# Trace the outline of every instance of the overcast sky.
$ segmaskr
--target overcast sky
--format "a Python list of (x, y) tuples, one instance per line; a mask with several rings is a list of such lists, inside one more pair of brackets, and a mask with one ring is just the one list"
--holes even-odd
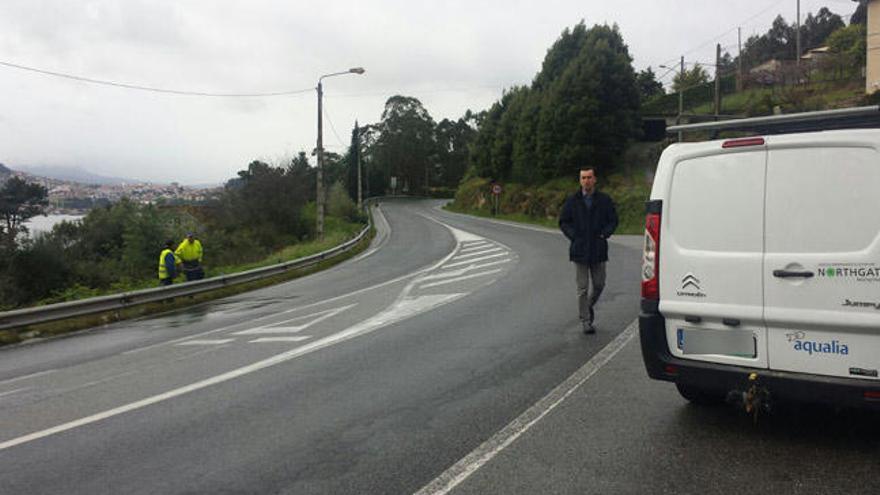
[[(96, 85), (0, 66), (0, 162), (12, 168), (31, 165), (80, 166), (94, 173), (158, 182), (221, 183), (255, 159), (278, 163), (301, 150), (311, 152), (317, 143), (316, 87), (318, 76), (362, 65), (367, 73), (325, 79), (324, 143), (327, 150), (343, 153), (356, 119), (365, 124), (379, 121), (386, 98), (398, 93), (419, 98), (435, 120), (460, 118), (466, 110), (485, 110), (510, 86), (530, 83), (550, 46), (564, 29), (584, 19), (587, 24), (618, 24), (638, 71), (651, 65), (659, 76), (668, 73), (658, 65), (675, 64), (683, 53), (688, 61), (713, 62), (716, 41), (736, 55), (737, 26), (742, 26), (743, 38), (766, 32), (776, 14), (794, 21), (797, 0), (662, 0), (420, 1), (186, 0), (3, 0), (0, 4), (0, 61), (83, 77), (158, 88), (209, 93), (263, 93), (309, 90), (293, 96), (242, 98), (183, 96)], [(826, 6), (847, 20), (857, 5), (849, 0), (801, 0), (802, 16)]]

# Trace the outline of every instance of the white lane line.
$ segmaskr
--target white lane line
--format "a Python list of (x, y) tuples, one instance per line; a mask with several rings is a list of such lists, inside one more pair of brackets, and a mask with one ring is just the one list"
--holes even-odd
[(0, 382), (0, 386), (32, 378), (57, 372), (57, 369), (52, 369), (30, 374), (7, 380)]
[(0, 393), (0, 397), (2, 397), (10, 395), (27, 390), (31, 389), (33, 387), (22, 387), (24, 388), (20, 388)]
[(476, 258), (469, 260), (447, 264), (442, 267), (445, 269), (447, 269), (459, 266), (467, 265), (467, 264), (485, 260), (497, 258), (510, 255), (510, 253), (505, 251), (497, 254), (485, 256), (480, 258)]
[(289, 342), (297, 342), (310, 339), (312, 336), (294, 336), (292, 337), (264, 337), (249, 341), (249, 343), (266, 343)]
[(496, 269), (489, 271), (471, 274), (431, 283), (426, 284), (419, 287), (419, 289), (424, 289), (438, 286), (457, 282), (478, 277), (494, 274), (503, 271), (500, 269)]
[(302, 346), (243, 367), (157, 395), (40, 431), (8, 440), (0, 443), (0, 451), (103, 420), (118, 415), (136, 410), (258, 371), (374, 331), (385, 326), (401, 321), (459, 298), (467, 294), (442, 294), (406, 299), (390, 309), (352, 327)]
[(474, 257), (494, 252), (503, 251), (503, 248), (497, 247), (493, 247), (491, 248), (482, 250), (468, 254), (460, 254), (452, 259), (455, 260), (462, 260), (462, 259)]
[(510, 445), (558, 406), (613, 358), (631, 341), (636, 332), (638, 320), (634, 320), (625, 330), (577, 371), (543, 398), (468, 455), (449, 468), (445, 472), (418, 491), (415, 495), (442, 495), (448, 493)]
[(444, 279), (463, 275), (470, 271), (476, 270), (493, 266), (509, 263), (512, 259), (504, 259), (502, 260), (480, 264), (472, 264), (466, 267), (457, 270), (447, 271), (425, 276), (420, 279), (422, 281)]
[(187, 346), (220, 345), (235, 341), (235, 339), (205, 339), (201, 340), (192, 340), (175, 344), (178, 346)]
[[(233, 333), (232, 335), (251, 335), (281, 333), (295, 333), (303, 330), (311, 326), (334, 316), (357, 305), (356, 303), (341, 307), (330, 309), (307, 315), (300, 316), (263, 326), (253, 328)], [(282, 325), (295, 321), (307, 320), (312, 319), (301, 325)]]
[(374, 210), (378, 215), (379, 222), (377, 222), (377, 228), (379, 223), (383, 223), (383, 229), (377, 229), (377, 232), (382, 235), (375, 246), (362, 254), (352, 259), (351, 262), (359, 261), (368, 257), (376, 252), (384, 246), (389, 238), (392, 230), (384, 215), (379, 207), (374, 207)]
[[(278, 312), (253, 319), (228, 325), (215, 329), (165, 342), (162, 342), (123, 352), (122, 354), (132, 354), (167, 345), (172, 345), (192, 338), (205, 336), (224, 331), (236, 327), (271, 318), (276, 318), (279, 316), (326, 304), (374, 290), (389, 285), (400, 282), (409, 278), (412, 278), (436, 268), (438, 264), (433, 264), (408, 274), (404, 275), (388, 281), (328, 299)], [(449, 256), (443, 260), (447, 260)]]

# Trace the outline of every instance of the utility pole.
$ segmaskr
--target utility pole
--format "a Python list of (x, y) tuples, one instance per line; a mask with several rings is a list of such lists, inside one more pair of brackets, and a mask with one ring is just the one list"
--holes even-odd
[(716, 53), (715, 76), (715, 86), (714, 103), (716, 122), (720, 114), (721, 100), (721, 81), (720, 72), (721, 52), (721, 48), (720, 44), (716, 44)]
[[(679, 103), (677, 124), (681, 125), (682, 116), (683, 112), (683, 101), (684, 81), (685, 75), (684, 56), (681, 56), (680, 62), (679, 83)], [(678, 141), (681, 142), (682, 140), (682, 132), (678, 132)]]
[(320, 78), (317, 87), (317, 96), (318, 100), (317, 109), (318, 114), (317, 149), (317, 176), (316, 209), (317, 217), (316, 224), (317, 236), (319, 240), (323, 240), (324, 230), (324, 219), (325, 209), (323, 179), (323, 158), (322, 135), (322, 83)]
[(737, 88), (737, 92), (741, 92), (743, 89), (743, 69), (742, 50), (741, 31), (741, 27), (738, 27), (738, 67)]
[(796, 33), (796, 48), (797, 52), (796, 57), (796, 64), (799, 68), (800, 64), (801, 52), (801, 41), (800, 18), (800, 0), (797, 0), (797, 10)]

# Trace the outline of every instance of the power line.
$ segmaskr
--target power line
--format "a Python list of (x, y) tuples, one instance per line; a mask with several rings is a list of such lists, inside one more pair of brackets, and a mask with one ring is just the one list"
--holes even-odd
[[(696, 47), (682, 53), (682, 55), (688, 55), (722, 38), (735, 30), (739, 27), (762, 15), (787, 0), (779, 0), (768, 7), (753, 15), (737, 24), (738, 25), (709, 40), (701, 44)], [(659, 65), (667, 65), (677, 61), (678, 57), (665, 62)]]
[(146, 86), (91, 78), (87, 77), (30, 67), (3, 61), (0, 61), (0, 66), (37, 73), (39, 74), (62, 78), (93, 84), (159, 93), (189, 96), (216, 97), (265, 97), (288, 96), (314, 91), (316, 88), (308, 88), (296, 90), (278, 92), (256, 93), (219, 93), (179, 90)]
[(326, 102), (323, 106), (323, 113), (325, 118), (328, 122), (334, 135), (339, 143), (340, 147), (344, 148), (345, 146), (336, 130), (334, 125), (327, 111)]

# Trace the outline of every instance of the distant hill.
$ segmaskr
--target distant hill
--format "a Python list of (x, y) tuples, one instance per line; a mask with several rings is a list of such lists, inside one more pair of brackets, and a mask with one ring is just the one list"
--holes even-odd
[(131, 179), (114, 177), (110, 177), (94, 174), (80, 167), (70, 167), (41, 165), (39, 166), (19, 166), (18, 170), (33, 175), (59, 180), (90, 184), (110, 185), (127, 183), (125, 184), (132, 184), (141, 183), (145, 181)]
[(0, 177), (3, 177), (8, 176), (12, 174), (12, 171), (4, 165), (5, 164), (0, 163)]

